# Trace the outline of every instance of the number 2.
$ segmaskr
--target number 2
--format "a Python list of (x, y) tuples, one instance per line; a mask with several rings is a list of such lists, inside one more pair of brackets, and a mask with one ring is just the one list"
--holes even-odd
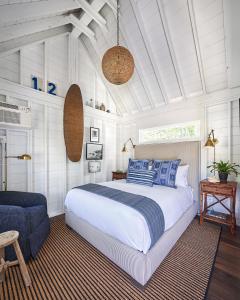
[(56, 92), (56, 85), (53, 83), (49, 82), (48, 85), (48, 93), (52, 95), (56, 95), (55, 90)]

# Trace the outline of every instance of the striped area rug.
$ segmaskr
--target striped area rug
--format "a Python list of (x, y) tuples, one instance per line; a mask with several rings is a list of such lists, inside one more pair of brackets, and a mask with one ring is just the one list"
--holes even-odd
[(32, 283), (31, 287), (25, 289), (18, 265), (8, 269), (5, 282), (0, 285), (0, 300), (19, 299), (61, 299), (65, 300), (72, 299), (111, 299), (152, 300), (163, 299), (175, 300), (179, 299), (186, 300), (203, 299), (205, 295), (218, 244), (220, 233), (220, 228), (212, 224), (206, 223), (200, 227), (197, 220), (193, 221), (173, 249), (154, 274), (144, 291), (134, 286), (130, 277), (76, 233), (65, 226), (64, 217), (60, 216), (53, 219), (51, 226), (51, 234), (36, 259), (29, 262), (28, 267)]

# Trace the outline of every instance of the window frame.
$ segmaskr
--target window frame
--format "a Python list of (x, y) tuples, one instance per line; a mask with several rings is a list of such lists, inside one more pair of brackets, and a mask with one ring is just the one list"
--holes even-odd
[[(194, 121), (189, 121), (185, 122), (170, 124), (159, 126), (152, 127), (148, 128), (139, 128), (138, 132), (138, 136), (139, 144), (152, 144), (171, 143), (182, 142), (197, 141), (201, 141), (201, 120), (192, 120)], [(143, 136), (141, 139), (141, 131), (148, 130), (154, 130), (168, 128), (183, 127), (194, 123), (197, 128), (199, 132), (198, 136), (188, 138), (188, 137), (179, 138), (171, 139), (172, 138), (166, 139), (157, 139), (149, 141), (143, 141)]]

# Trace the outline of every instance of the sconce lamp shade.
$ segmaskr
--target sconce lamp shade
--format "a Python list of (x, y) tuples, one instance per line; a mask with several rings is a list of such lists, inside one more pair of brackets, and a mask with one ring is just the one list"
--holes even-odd
[(31, 156), (28, 154), (24, 154), (20, 156), (17, 156), (18, 159), (23, 160), (31, 160)]
[(213, 142), (213, 141), (209, 136), (204, 146), (207, 147), (214, 147), (215, 145)]
[(122, 152), (127, 152), (127, 149), (125, 143), (122, 149)]
[(136, 145), (134, 145), (132, 140), (130, 137), (124, 144), (123, 149), (122, 147), (122, 152), (127, 152), (127, 146), (126, 146), (128, 143), (129, 141), (131, 144), (133, 149), (135, 149)]
[(215, 139), (214, 130), (212, 129), (209, 134), (208, 137), (208, 138), (205, 144), (205, 147), (209, 148), (212, 147), (216, 147), (214, 146), (218, 143), (218, 139), (216, 137)]

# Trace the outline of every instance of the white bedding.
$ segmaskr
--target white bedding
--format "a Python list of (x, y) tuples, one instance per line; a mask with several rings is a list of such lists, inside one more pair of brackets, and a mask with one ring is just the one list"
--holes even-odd
[[(73, 189), (68, 192), (65, 201), (65, 208), (104, 232), (119, 240), (125, 244), (146, 254), (150, 247), (151, 243), (151, 239), (147, 223), (142, 215), (134, 209), (118, 202), (80, 189)], [(191, 187), (177, 187), (177, 189), (155, 185), (152, 187), (144, 186), (130, 183), (126, 183), (126, 180), (119, 180), (115, 181), (105, 182), (99, 184), (124, 191), (145, 196), (151, 198), (159, 204), (163, 212), (165, 220), (165, 231), (171, 228), (179, 219), (183, 214), (193, 203), (193, 195)]]

